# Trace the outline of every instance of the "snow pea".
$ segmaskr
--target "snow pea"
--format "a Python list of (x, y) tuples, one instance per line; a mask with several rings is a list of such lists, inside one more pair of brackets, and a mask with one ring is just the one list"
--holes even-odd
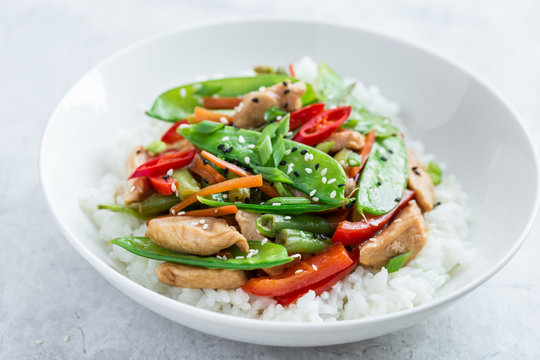
[(197, 197), (200, 203), (213, 207), (230, 205), (234, 205), (239, 209), (251, 211), (259, 213), (291, 214), (298, 214), (323, 211), (332, 209), (336, 207), (335, 205), (321, 204), (299, 204), (289, 205), (285, 204), (277, 205), (271, 205), (257, 204), (233, 202), (228, 202), (213, 200), (206, 197)]
[(249, 248), (258, 251), (248, 258), (238, 247), (234, 246), (227, 249), (232, 255), (231, 259), (223, 260), (213, 256), (200, 256), (181, 253), (164, 248), (154, 243), (147, 237), (122, 237), (111, 240), (111, 243), (119, 246), (137, 255), (148, 258), (157, 260), (168, 261), (182, 264), (217, 269), (234, 269), (251, 270), (271, 267), (287, 263), (293, 260), (293, 257), (288, 256), (286, 248), (278, 244), (267, 242), (263, 245), (258, 241), (248, 241)]
[[(345, 203), (344, 191), (345, 187), (341, 184), (346, 183), (346, 177), (343, 169), (337, 161), (327, 154), (307, 145), (295, 142), (287, 139), (283, 139), (284, 154), (277, 168), (287, 174), (293, 182), (291, 186), (313, 197), (315, 201), (320, 201), (324, 203), (339, 206)], [(179, 130), (180, 134), (198, 147), (217, 155), (221, 156), (230, 161), (238, 161), (244, 166), (249, 167), (255, 170), (258, 166), (262, 166), (259, 156), (254, 150), (254, 145), (258, 143), (261, 134), (257, 131), (242, 129), (226, 126), (209, 134), (205, 134), (197, 131), (197, 125), (185, 127)]]
[(374, 142), (373, 147), (363, 170), (359, 183), (359, 189), (357, 196), (356, 207), (361, 214), (365, 212), (374, 215), (381, 215), (389, 212), (398, 205), (403, 195), (407, 185), (408, 167), (407, 154), (405, 144), (400, 136), (391, 136), (384, 138), (379, 138)]
[(270, 237), (275, 237), (280, 230), (287, 229), (294, 229), (317, 233), (321, 234), (330, 235), (334, 232), (334, 228), (325, 218), (318, 216), (308, 215), (286, 216), (274, 214), (265, 214), (258, 217), (256, 221), (256, 225), (259, 232)]
[(167, 212), (173, 206), (182, 201), (175, 195), (166, 196), (157, 194), (153, 194), (145, 199), (141, 203), (132, 205), (108, 204), (99, 204), (98, 209), (108, 210), (114, 212), (126, 213), (135, 217), (141, 220), (147, 220), (151, 218)]
[(276, 238), (276, 243), (285, 246), (285, 247), (289, 253), (309, 253), (313, 254), (318, 253), (327, 248), (332, 242), (328, 240), (324, 240), (317, 237), (313, 233), (296, 229), (283, 229), (278, 232)]
[(353, 111), (350, 119), (342, 125), (342, 128), (354, 130), (366, 135), (374, 128), (377, 137), (386, 137), (398, 134), (400, 133), (400, 129), (391, 124), (389, 119), (372, 113), (363, 108), (355, 111), (354, 104), (353, 107)]
[[(222, 97), (236, 97), (258, 89), (262, 86), (270, 86), (290, 78), (290, 76), (278, 74), (262, 74), (257, 76), (245, 77), (236, 77), (204, 81), (183, 85), (167, 91), (163, 93), (155, 100), (151, 109), (147, 111), (147, 115), (161, 120), (173, 122), (186, 117), (193, 113), (195, 106), (202, 106), (202, 96), (209, 96), (216, 95)], [(315, 93), (310, 85), (306, 84), (307, 88), (302, 98), (303, 104), (308, 104), (317, 100)]]

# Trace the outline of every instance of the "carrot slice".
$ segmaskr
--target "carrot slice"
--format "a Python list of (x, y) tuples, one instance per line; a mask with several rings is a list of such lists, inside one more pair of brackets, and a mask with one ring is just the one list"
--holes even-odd
[(296, 77), (295, 74), (294, 69), (292, 64), (290, 64), (288, 66), (290, 75), (292, 75), (290, 76), (294, 78)]
[(370, 131), (366, 137), (364, 146), (363, 147), (360, 154), (362, 158), (361, 163), (361, 165), (356, 167), (351, 167), (348, 171), (348, 176), (353, 178), (361, 171), (367, 160), (376, 137), (375, 135), (375, 131), (374, 129)]
[(249, 176), (236, 178), (212, 185), (206, 187), (191, 195), (180, 203), (172, 207), (170, 210), (171, 213), (177, 213), (186, 207), (196, 202), (197, 202), (197, 196), (206, 196), (235, 189), (259, 187), (263, 184), (262, 178), (261, 174)]
[(194, 112), (194, 121), (197, 123), (206, 120), (215, 122), (228, 123), (226, 124), (231, 123), (232, 120), (230, 116), (220, 113), (205, 109), (206, 108), (199, 107), (195, 107)]
[[(228, 169), (228, 171), (236, 175), (244, 177), (252, 175), (251, 173), (241, 168), (222, 159), (221, 159), (214, 155), (204, 150), (201, 153), (201, 155), (211, 162), (217, 166), (222, 169)], [(280, 196), (276, 189), (269, 184), (263, 181), (263, 185), (260, 188), (261, 191), (271, 198)]]
[[(182, 216), (190, 216), (211, 217), (219, 217), (227, 215), (235, 214), (238, 212), (238, 208), (234, 205), (225, 205), (227, 206), (197, 210), (189, 211), (182, 214)], [(179, 215), (181, 214), (176, 214)]]
[(218, 183), (228, 180), (211, 166), (203, 162), (200, 155), (196, 155), (192, 162), (189, 166), (189, 170), (201, 176), (205, 180), (209, 182), (207, 183), (214, 184)]
[(216, 98), (212, 97), (203, 97), (203, 107), (207, 109), (233, 109), (241, 103), (242, 99), (235, 97), (230, 98), (224, 97), (220, 97)]

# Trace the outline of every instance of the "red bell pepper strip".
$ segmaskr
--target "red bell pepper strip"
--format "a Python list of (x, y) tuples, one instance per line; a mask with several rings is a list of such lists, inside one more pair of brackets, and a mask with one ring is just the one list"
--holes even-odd
[(185, 119), (178, 121), (169, 128), (164, 134), (161, 138), (161, 142), (162, 141), (167, 144), (172, 144), (184, 138), (179, 134), (177, 132), (178, 127), (183, 124), (188, 124), (188, 121)]
[(303, 125), (293, 139), (295, 141), (303, 143), (307, 145), (312, 146), (323, 141), (327, 138), (345, 122), (349, 118), (351, 111), (351, 106), (344, 106), (325, 111), (316, 116), (311, 120)]
[(397, 206), (389, 212), (383, 215), (375, 216), (370, 216), (366, 215), (366, 218), (357, 222), (343, 221), (339, 223), (338, 227), (331, 240), (333, 243), (341, 243), (347, 246), (360, 245), (369, 239), (374, 234), (385, 226), (394, 216), (398, 212), (412, 200), (414, 196), (414, 191), (407, 189)]
[(302, 108), (295, 111), (290, 114), (289, 130), (293, 130), (301, 126), (306, 123), (312, 119), (316, 116), (324, 111), (325, 103), (316, 103)]
[(148, 177), (152, 185), (157, 192), (161, 195), (170, 195), (175, 192), (178, 185), (177, 181), (170, 177), (165, 175), (166, 176), (154, 176)]
[(305, 261), (302, 261), (285, 271), (284, 273), (274, 277), (260, 277), (250, 279), (242, 288), (245, 292), (260, 296), (281, 296), (306, 287), (316, 283), (333, 275), (350, 266), (353, 262), (343, 244), (334, 244), (322, 252)]
[(295, 74), (294, 69), (292, 64), (290, 64), (288, 66), (290, 75), (292, 75), (290, 76), (294, 78), (296, 77)]
[(356, 167), (353, 167), (349, 168), (348, 172), (348, 176), (353, 178), (357, 177), (356, 176), (363, 168), (371, 151), (374, 142), (376, 138), (375, 130), (374, 129), (370, 131), (366, 137), (364, 145), (362, 148), (360, 155), (361, 155), (361, 162), (360, 166)]
[(306, 294), (309, 290), (313, 290), (317, 296), (326, 291), (332, 287), (339, 281), (355, 269), (359, 261), (359, 248), (354, 248), (349, 254), (353, 262), (354, 263), (334, 275), (331, 276), (305, 288), (297, 290), (285, 295), (273, 297), (280, 304), (285, 306), (295, 302), (301, 297)]
[(196, 153), (195, 149), (182, 152), (170, 152), (150, 160), (136, 168), (132, 175), (128, 178), (130, 179), (145, 176), (162, 176), (170, 169), (176, 169), (181, 168), (191, 163)]

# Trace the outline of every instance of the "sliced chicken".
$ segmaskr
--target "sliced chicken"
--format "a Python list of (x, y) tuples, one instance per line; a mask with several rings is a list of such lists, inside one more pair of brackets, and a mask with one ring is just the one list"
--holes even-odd
[(248, 93), (244, 96), (242, 101), (238, 106), (232, 117), (234, 125), (243, 128), (257, 128), (265, 123), (264, 114), (267, 110), (275, 106), (287, 111), (291, 112), (301, 108), (302, 104), (301, 98), (306, 90), (306, 84), (301, 81), (292, 84), (289, 79), (263, 90), (259, 90)]
[(357, 185), (354, 179), (354, 178), (347, 177), (347, 179), (345, 185), (345, 196), (347, 197), (356, 189)]
[[(124, 203), (127, 205), (137, 202), (142, 201), (145, 197), (151, 193), (152, 189), (150, 182), (146, 177), (131, 179), (127, 181), (126, 189), (123, 195)], [(137, 146), (130, 154), (126, 162), (127, 174), (128, 178), (133, 173), (136, 168), (149, 160), (150, 156), (147, 150), (142, 146)]]
[(410, 189), (415, 191), (415, 198), (423, 212), (430, 211), (433, 209), (435, 203), (434, 186), (431, 178), (421, 165), (414, 152), (415, 151), (408, 149), (408, 164), (409, 168), (408, 179), (408, 186)]
[(174, 216), (165, 216), (149, 220), (147, 224), (146, 236), (150, 238), (156, 244), (171, 250), (189, 254), (202, 255), (213, 255), (218, 253), (223, 249), (236, 245), (243, 251), (247, 253), (249, 248), (246, 238), (233, 227), (228, 225), (226, 221), (222, 219), (210, 217)]
[(256, 221), (260, 214), (252, 212), (243, 210), (238, 210), (237, 214), (236, 214), (235, 218), (240, 228), (240, 232), (246, 239), (258, 241), (262, 241), (266, 237), (257, 231)]
[(192, 266), (168, 262), (159, 265), (156, 270), (156, 274), (161, 282), (170, 286), (198, 289), (204, 288), (211, 289), (217, 289), (230, 290), (239, 288), (245, 284), (248, 280), (243, 270), (210, 269), (196, 266)]
[(166, 150), (176, 150), (181, 152), (193, 149), (195, 149), (195, 146), (190, 142), (186, 139), (181, 139), (171, 144), (167, 144)]
[(414, 258), (426, 243), (425, 224), (423, 215), (417, 203), (413, 200), (402, 210), (397, 215), (390, 225), (381, 233), (363, 245), (360, 249), (360, 263), (365, 266), (380, 268), (386, 265), (390, 259), (398, 255), (411, 251), (411, 253), (404, 265), (408, 264)]
[(334, 141), (335, 143), (330, 150), (331, 153), (334, 153), (346, 148), (356, 151), (360, 151), (364, 145), (365, 141), (365, 136), (356, 131), (350, 130), (343, 130), (345, 131), (336, 132), (330, 135), (325, 141)]

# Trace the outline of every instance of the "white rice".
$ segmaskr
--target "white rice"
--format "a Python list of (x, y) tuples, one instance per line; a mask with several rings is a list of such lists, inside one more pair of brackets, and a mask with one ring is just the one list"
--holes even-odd
[[(272, 299), (250, 295), (240, 289), (234, 290), (190, 289), (168, 287), (157, 280), (155, 269), (161, 262), (136, 256), (117, 246), (108, 245), (110, 257), (128, 277), (148, 288), (182, 302), (213, 311), (244, 317), (293, 322), (318, 322), (360, 318), (385, 314), (407, 309), (429, 302), (435, 297), (438, 289), (450, 279), (450, 271), (458, 267), (465, 267), (474, 259), (475, 250), (466, 242), (470, 218), (467, 196), (461, 189), (455, 178), (445, 172), (443, 182), (435, 188), (436, 200), (442, 203), (426, 215), (428, 242), (415, 259), (407, 266), (390, 275), (384, 268), (379, 271), (372, 271), (359, 267), (354, 272), (338, 283), (329, 291), (316, 297), (312, 290), (292, 305), (285, 308)], [(124, 162), (131, 149), (140, 144), (146, 144), (162, 135), (169, 124), (149, 119), (147, 123), (126, 131), (120, 131), (114, 153), (107, 157), (107, 173), (96, 188), (89, 189), (81, 196), (80, 204), (97, 226), (97, 239), (106, 242), (116, 237), (134, 235), (143, 237), (146, 227), (143, 222), (125, 214), (97, 210), (96, 205), (103, 203), (122, 203), (121, 195), (125, 185), (125, 169)], [(358, 82), (353, 92), (370, 110), (390, 118), (392, 122), (404, 129), (398, 116), (399, 107), (382, 97), (376, 87), (367, 87)], [(297, 76), (312, 83), (316, 73), (316, 63), (306, 56), (294, 65)], [(410, 141), (407, 145), (415, 150), (420, 160), (425, 163), (433, 159), (431, 155), (425, 153), (421, 142)]]

